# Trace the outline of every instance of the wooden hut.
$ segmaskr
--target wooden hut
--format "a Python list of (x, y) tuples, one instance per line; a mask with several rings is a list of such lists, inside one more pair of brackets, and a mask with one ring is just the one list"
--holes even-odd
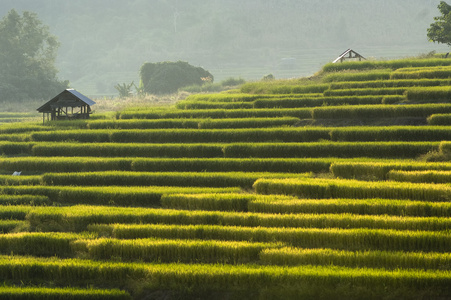
[(363, 60), (366, 60), (363, 56), (351, 49), (348, 49), (337, 58), (333, 61), (333, 63), (342, 62), (350, 59), (357, 60), (357, 58), (360, 62), (363, 58)]
[(77, 91), (73, 89), (67, 89), (62, 92), (43, 105), (37, 109), (38, 112), (43, 113), (43, 120), (44, 122), (47, 116), (47, 120), (63, 120), (84, 119), (88, 119), (91, 112), (91, 106), (95, 104), (95, 102)]

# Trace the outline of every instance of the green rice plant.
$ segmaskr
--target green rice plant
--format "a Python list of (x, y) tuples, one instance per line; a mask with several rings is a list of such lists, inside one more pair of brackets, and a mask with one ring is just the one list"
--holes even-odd
[(156, 129), (183, 128), (198, 128), (198, 122), (202, 120), (198, 119), (189, 120), (177, 119), (157, 119), (153, 120), (133, 119), (128, 120), (94, 120), (86, 122), (86, 128), (91, 129)]
[(333, 158), (241, 158), (161, 158), (134, 158), (132, 164), (132, 170), (135, 171), (147, 172), (152, 171), (160, 171), (164, 170), (169, 172), (173, 171), (184, 172), (262, 172), (293, 173), (316, 172), (327, 172), (332, 162), (341, 159)]
[(0, 135), (0, 141), (17, 142), (27, 142), (31, 140), (30, 135), (31, 135), (31, 131), (30, 133), (22, 133), (4, 134)]
[(330, 82), (330, 88), (332, 87), (332, 83), (339, 82), (369, 81), (382, 80), (384, 81), (390, 78), (391, 69), (380, 70), (376, 70), (361, 72), (338, 72), (326, 74), (323, 78), (323, 82)]
[(387, 95), (383, 97), (381, 103), (386, 105), (391, 104), (397, 104), (401, 103), (406, 100), (404, 94), (403, 96), (397, 95)]
[(346, 70), (359, 70), (378, 69), (389, 68), (394, 70), (402, 68), (419, 67), (449, 66), (451, 64), (450, 60), (442, 58), (415, 59), (414, 59), (407, 58), (407, 59), (394, 60), (380, 61), (361, 61), (337, 63), (329, 63), (323, 66), (323, 72), (334, 72)]
[[(303, 98), (296, 99), (292, 98), (286, 99), (268, 99), (258, 100), (254, 101), (254, 108), (287, 108), (310, 107), (315, 107), (327, 105), (360, 105), (377, 104), (381, 104), (385, 97), (381, 96), (334, 96), (329, 95), (325, 97)], [(391, 101), (400, 101), (404, 100), (404, 96), (391, 97)]]
[(441, 171), (451, 170), (451, 163), (445, 163), (421, 162), (416, 161), (396, 162), (337, 162), (331, 163), (330, 170), (336, 178), (337, 177), (352, 179), (353, 178), (363, 179), (382, 180), (388, 179), (388, 173), (392, 170), (414, 171), (429, 170), (443, 170)]
[(177, 109), (187, 110), (210, 109), (248, 109), (253, 108), (253, 106), (251, 102), (221, 102), (199, 101), (198, 100), (194, 101), (184, 100), (177, 103), (176, 106)]
[(118, 258), (123, 261), (162, 262), (195, 263), (224, 263), (233, 264), (254, 263), (258, 262), (260, 252), (265, 249), (279, 247), (278, 244), (225, 241), (182, 240), (156, 239), (141, 239), (129, 240), (107, 239), (83, 240), (76, 241), (77, 245), (82, 243), (91, 259), (114, 260)]
[(108, 225), (100, 224), (87, 226), (89, 231), (101, 233), (119, 239), (161, 238), (214, 240), (229, 241), (248, 241), (261, 242), (284, 243), (288, 246), (307, 248), (328, 248), (340, 250), (355, 251), (369, 250), (388, 251), (425, 252), (433, 252), (448, 253), (451, 245), (450, 233), (437, 231), (404, 231), (360, 228), (356, 229), (345, 229), (327, 228), (323, 229), (311, 228), (277, 228), (209, 225), (164, 225), (158, 224), (154, 225), (144, 224), (112, 224)]
[(145, 271), (143, 266), (137, 266), (109, 263), (108, 264), (87, 260), (48, 258), (25, 257), (17, 256), (0, 256), (0, 273), (3, 280), (19, 282), (51, 282), (60, 285), (67, 285), (68, 281), (73, 286), (86, 286), (86, 282), (103, 282), (104, 288), (106, 282), (110, 288), (116, 287), (133, 278), (144, 278)]
[(35, 143), (25, 142), (18, 142), (0, 141), (0, 154), (3, 155), (16, 155), (31, 154), (31, 150)]
[(115, 143), (58, 143), (40, 143), (33, 146), (32, 153), (35, 156), (67, 156), (90, 157), (200, 157), (204, 158), (223, 157), (224, 155), (222, 151), (223, 145), (219, 144), (143, 144), (125, 143), (121, 144)]
[[(405, 93), (406, 98), (410, 101), (425, 102), (449, 102), (451, 95), (451, 87), (447, 86), (440, 86), (438, 87), (417, 87), (407, 89)], [(441, 113), (440, 111), (436, 113)]]
[(0, 119), (10, 119), (14, 118), (17, 119), (24, 118), (33, 117), (37, 116), (33, 113), (27, 112), (1, 112), (0, 115)]
[(372, 251), (350, 251), (327, 249), (308, 249), (287, 247), (285, 248), (268, 248), (263, 250), (260, 255), (262, 263), (268, 265), (329, 265), (352, 267), (356, 267), (394, 269), (435, 269), (448, 270), (451, 266), (451, 253), (445, 253), (403, 252)]
[[(352, 89), (375, 88), (394, 88), (398, 87), (431, 86), (444, 86), (451, 85), (451, 79), (431, 79), (423, 78), (421, 79), (408, 79), (386, 80), (356, 81), (346, 81), (334, 82), (330, 83), (330, 90), (345, 89)], [(331, 75), (329, 75), (324, 78), (326, 78)]]
[[(179, 224), (190, 223), (212, 223), (216, 224), (225, 218), (223, 212), (184, 211), (174, 210), (151, 209), (140, 207), (132, 208), (126, 207), (84, 206), (78, 205), (71, 207), (48, 207), (45, 209), (35, 208), (29, 211), (26, 217), (32, 227), (39, 230), (56, 231), (74, 231), (76, 232), (85, 230), (89, 224), (106, 224), (118, 222), (123, 223), (162, 223), (166, 222)], [(214, 190), (204, 189), (205, 193), (214, 193)], [(235, 190), (234, 193), (239, 192)]]
[(451, 114), (432, 114), (434, 115), (430, 115), (427, 119), (428, 125), (435, 126), (447, 126), (451, 125)]
[(447, 154), (451, 153), (451, 142), (445, 141), (444, 141), (440, 143), (439, 147), (439, 151), (443, 153)]
[(0, 220), (0, 237), (7, 233), (11, 232), (15, 230), (19, 227), (22, 227), (26, 225), (26, 223), (25, 221), (13, 220)]
[(20, 169), (23, 172), (75, 172), (98, 171), (118, 170), (123, 171), (131, 171), (131, 164), (133, 160), (132, 158), (126, 159), (128, 158), (84, 157), (10, 157), (6, 158), (0, 158), (0, 169), (4, 171), (8, 171), (12, 172)]
[(389, 180), (405, 182), (422, 183), (442, 183), (447, 184), (451, 182), (451, 171), (409, 171), (391, 170), (388, 174), (388, 178)]
[(277, 117), (273, 118), (252, 118), (230, 119), (214, 119), (200, 120), (198, 123), (198, 129), (215, 129), (238, 128), (260, 128), (269, 127), (290, 126), (294, 125), (300, 121), (300, 119), (295, 117)]
[(322, 96), (322, 92), (318, 93), (311, 93), (303, 94), (305, 93), (295, 94), (282, 94), (284, 95), (276, 94), (251, 94), (247, 93), (235, 94), (223, 94), (219, 93), (211, 94), (196, 94), (190, 95), (184, 99), (190, 101), (196, 101), (219, 102), (253, 102), (256, 100), (267, 99), (288, 98), (314, 97)]
[(84, 237), (79, 235), (70, 233), (44, 233), (36, 232), (32, 233), (26, 232), (21, 233), (9, 233), (0, 235), (0, 253), (5, 254), (27, 255), (47, 257), (55, 256), (62, 257), (72, 257), (74, 254), (71, 247), (71, 242)]
[(103, 130), (89, 131), (81, 129), (76, 130), (64, 130), (48, 132), (36, 132), (31, 134), (31, 140), (39, 142), (50, 142), (55, 141), (62, 142), (75, 141), (87, 143), (103, 143), (110, 142), (110, 130)]
[(354, 96), (358, 96), (381, 95), (403, 95), (406, 90), (406, 87), (397, 87), (393, 88), (390, 87), (386, 88), (362, 88), (344, 89), (334, 90), (330, 89), (324, 92), (324, 96), (335, 97)]
[[(32, 210), (35, 208), (33, 206), (19, 205), (3, 205), (1, 206), (0, 207), (0, 220), (19, 220), (21, 221), (26, 219), (26, 215)], [(19, 197), (21, 196), (13, 195), (1, 195), (2, 198), (5, 199), (8, 197), (14, 198), (15, 197)]]
[(205, 172), (201, 173), (195, 172), (131, 172), (105, 171), (103, 172), (88, 172), (66, 173), (47, 173), (42, 175), (42, 183), (46, 185), (55, 185), (66, 186), (70, 185), (87, 186), (162, 186), (209, 187), (229, 187), (238, 186), (244, 188), (251, 188), (253, 183), (260, 178), (275, 178), (300, 177), (311, 176), (307, 174), (281, 173), (264, 173), (232, 172), (210, 173)]
[(101, 120), (85, 121), (85, 128), (90, 129), (177, 129), (204, 129), (215, 128), (219, 129), (232, 128), (242, 128), (265, 127), (288, 126), (292, 125), (299, 121), (299, 118), (291, 117), (278, 117), (274, 118), (246, 118), (224, 119), (141, 119), (130, 119), (108, 120)]
[[(129, 214), (132, 210), (111, 209), (103, 211), (97, 208), (93, 210), (99, 213), (95, 216), (86, 215), (86, 211), (71, 213), (64, 209), (47, 211), (37, 208), (28, 213), (27, 218), (31, 225), (37, 228), (51, 221), (67, 227), (65, 230), (75, 227), (80, 229), (93, 223), (99, 224), (104, 223), (123, 222), (128, 223), (167, 224), (190, 225), (200, 224), (211, 225), (257, 227), (313, 228), (365, 228), (382, 229), (443, 231), (451, 229), (451, 220), (446, 218), (430, 217), (411, 217), (341, 214), (284, 214), (280, 215), (236, 212), (208, 211), (195, 211), (147, 209), (135, 216)], [(79, 206), (83, 210), (87, 208)]]
[(318, 107), (312, 108), (312, 117), (315, 119), (355, 119), (378, 118), (392, 118), (411, 117), (426, 118), (430, 115), (438, 113), (446, 113), (451, 112), (451, 104), (424, 104), (420, 105), (356, 105), (339, 107), (341, 106)]
[(266, 95), (260, 94), (236, 93), (232, 94), (220, 93), (216, 93), (214, 94), (192, 94), (185, 98), (186, 101), (197, 101), (220, 102), (252, 102), (258, 99), (278, 97), (278, 95), (272, 95), (268, 94)]
[(16, 170), (21, 170), (25, 172), (72, 172), (105, 171), (115, 170), (122, 171), (157, 172), (155, 171), (180, 172), (272, 172), (283, 173), (327, 172), (332, 162), (337, 161), (341, 161), (344, 159), (332, 158), (280, 159), (260, 158), (235, 159), (227, 158), (119, 158), (97, 157), (44, 157), (26, 157), (0, 158), (0, 169), (12, 172)]
[(20, 176), (4, 175), (0, 175), (0, 185), (5, 185), (3, 186), (12, 185), (38, 185), (42, 182), (40, 176)]
[(375, 126), (367, 127), (360, 126), (356, 127), (352, 127), (332, 128), (330, 132), (330, 139), (333, 141), (436, 141), (451, 140), (451, 127), (429, 126), (428, 127), (422, 126)]
[[(298, 142), (315, 141), (321, 139), (329, 138), (328, 130), (317, 128), (295, 127), (297, 128), (253, 128), (231, 129), (158, 129), (142, 130), (138, 129), (124, 130), (95, 130), (91, 131), (75, 130), (68, 130), (61, 132), (56, 136), (45, 133), (36, 133), (31, 136), (37, 141), (43, 141), (56, 142), (59, 140), (66, 140), (77, 141), (81, 143), (87, 142), (98, 143), (98, 135), (109, 134), (108, 142), (119, 143), (150, 143), (154, 144), (161, 143), (200, 143), (261, 142), (269, 141)], [(78, 138), (79, 132), (83, 132), (80, 139)], [(91, 141), (86, 137), (92, 136)]]
[(317, 143), (247, 143), (228, 144), (223, 147), (224, 156), (228, 158), (236, 158), (257, 157), (268, 158), (272, 157), (287, 158), (328, 157), (368, 157), (391, 158), (413, 158), (431, 151), (438, 149), (439, 142), (319, 142)]
[(0, 193), (18, 195), (30, 195), (28, 194), (47, 196), (52, 202), (56, 202), (62, 204), (81, 204), (96, 205), (139, 206), (144, 206), (151, 207), (160, 205), (160, 199), (163, 194), (170, 193), (219, 193), (240, 192), (241, 188), (207, 188), (185, 187), (158, 186), (136, 187), (87, 187), (65, 186), (1, 186)]
[(285, 91), (289, 91), (292, 94), (296, 94), (321, 93), (328, 89), (330, 85), (326, 84), (318, 84), (314, 85), (300, 85), (288, 87), (286, 86), (282, 86), (276, 87), (271, 89), (271, 93), (276, 94), (285, 94)]
[(405, 199), (436, 202), (447, 201), (451, 200), (451, 188), (449, 185), (427, 184), (420, 184), (396, 182), (371, 182), (352, 180), (339, 180), (333, 179), (329, 180), (315, 179), (260, 179), (255, 182), (254, 187), (257, 193), (262, 194), (276, 194), (295, 195), (301, 197), (314, 198), (318, 199), (325, 198), (353, 198), (357, 199), (374, 198), (401, 199)]
[(276, 196), (278, 197), (270, 196), (264, 196), (252, 194), (234, 194), (197, 194), (193, 195), (189, 194), (167, 194), (162, 196), (161, 201), (162, 207), (167, 209), (190, 210), (224, 211), (228, 211), (247, 212), (249, 206), (256, 201), (261, 201), (265, 203), (279, 200), (294, 201), (293, 197)]
[(91, 289), (69, 288), (64, 288), (32, 287), (22, 286), (18, 287), (2, 286), (0, 289), (0, 298), (14, 300), (28, 300), (26, 299), (35, 300), (73, 300), (96, 299), (131, 300), (132, 298), (128, 292), (115, 289)]
[(79, 119), (77, 120), (65, 120), (64, 122), (56, 121), (45, 121), (44, 126), (50, 129), (54, 130), (75, 129), (84, 129), (88, 128), (88, 122), (91, 122), (96, 120), (90, 119), (91, 120), (83, 119)]
[(271, 141), (294, 142), (302, 142), (315, 141), (321, 139), (328, 138), (328, 131), (321, 128), (253, 128), (249, 129), (245, 128), (241, 129), (205, 129), (201, 130), (197, 129), (150, 130), (123, 130), (111, 132), (111, 141), (117, 143), (129, 143), (139, 141), (142, 143), (220, 143), (245, 142), (264, 142)]
[(394, 71), (390, 74), (390, 79), (415, 79), (434, 78), (432, 79), (439, 78), (451, 78), (451, 68), (448, 66), (437, 66), (439, 67), (423, 68), (404, 68), (398, 69)]
[[(0, 260), (0, 275), (7, 281), (34, 281), (41, 280), (54, 282), (59, 285), (65, 282), (81, 285), (87, 282), (104, 282), (110, 287), (120, 286), (137, 294), (142, 287), (149, 291), (156, 290), (170, 290), (182, 294), (186, 297), (208, 291), (218, 293), (226, 290), (236, 298), (240, 295), (250, 299), (254, 295), (269, 296), (273, 299), (299, 299), (299, 295), (304, 298), (313, 293), (317, 299), (329, 299), (332, 295), (337, 299), (367, 299), (375, 294), (382, 297), (397, 296), (410, 299), (417, 298), (418, 294), (437, 297), (449, 295), (450, 271), (428, 270), (389, 270), (365, 268), (351, 268), (331, 266), (306, 266), (298, 267), (212, 264), (157, 264), (100, 262), (76, 259), (49, 259), (25, 257), (3, 256)], [(142, 283), (136, 288), (136, 282)]]
[(310, 82), (300, 82), (304, 79), (295, 79), (293, 80), (281, 80), (271, 81), (249, 82), (242, 85), (240, 89), (241, 93), (256, 94), (298, 94), (317, 93), (321, 93), (329, 87), (328, 84), (318, 84)]
[(53, 128), (46, 126), (41, 125), (43, 124), (29, 123), (16, 123), (12, 124), (2, 124), (0, 127), (0, 134), (14, 134), (27, 133), (33, 131), (44, 131), (53, 130)]
[(44, 196), (32, 195), (1, 195), (0, 193), (0, 205), (24, 205), (41, 206), (50, 205), (51, 203), (48, 197)]
[[(293, 214), (300, 213), (311, 214), (315, 213), (322, 214), (341, 214), (346, 213), (360, 215), (389, 215), (404, 216), (427, 217), (451, 217), (451, 204), (444, 202), (436, 202), (414, 201), (390, 199), (295, 199), (297, 198), (285, 199), (280, 196), (273, 196), (272, 199), (257, 198), (250, 200), (247, 207), (249, 212), (281, 214)], [(191, 209), (187, 207), (182, 209)]]
[(254, 187), (257, 193), (262, 194), (282, 194), (295, 195), (300, 197), (315, 198), (353, 198), (357, 199), (374, 198), (401, 199), (405, 199), (436, 202), (449, 201), (451, 198), (451, 187), (447, 185), (427, 184), (420, 184), (396, 182), (371, 182), (352, 180), (336, 179), (322, 180), (318, 179), (314, 180), (291, 179), (259, 179), (254, 183)]
[(198, 110), (173, 110), (157, 111), (153, 110), (147, 111), (139, 111), (121, 112), (118, 117), (118, 119), (157, 119), (180, 118), (207, 118), (211, 119), (234, 118), (257, 118), (280, 117), (295, 117), (303, 119), (311, 117), (311, 108), (301, 108), (293, 109), (289, 109), (226, 109), (228, 110), (220, 109)]

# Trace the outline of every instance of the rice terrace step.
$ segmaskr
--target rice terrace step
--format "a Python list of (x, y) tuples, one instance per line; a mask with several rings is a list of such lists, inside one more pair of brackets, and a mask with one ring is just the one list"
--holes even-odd
[[(27, 122), (0, 125), (0, 152), (0, 277), (3, 281), (0, 297), (39, 297), (44, 294), (50, 299), (152, 299), (157, 294), (173, 299), (368, 299), (446, 299), (451, 297), (451, 191), (450, 182), (451, 100), (450, 60), (441, 58), (413, 58), (390, 61), (367, 61), (325, 65), (319, 74), (308, 80), (298, 79), (248, 83), (232, 93), (190, 95), (175, 106), (127, 108), (106, 117), (67, 121)], [(401, 120), (414, 120), (412, 125), (394, 125)], [(10, 176), (15, 171), (21, 171), (21, 176)], [(314, 126), (322, 123), (325, 119), (328, 126)]]

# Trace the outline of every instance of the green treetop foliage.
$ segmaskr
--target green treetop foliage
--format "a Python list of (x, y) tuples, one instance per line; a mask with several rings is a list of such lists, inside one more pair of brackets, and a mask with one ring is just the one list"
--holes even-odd
[(176, 92), (179, 88), (191, 85), (201, 85), (207, 82), (213, 82), (213, 75), (207, 71), (200, 67), (195, 67), (183, 61), (176, 62), (145, 63), (140, 70), (141, 80), (143, 84), (144, 93), (157, 94), (166, 94)]
[(435, 22), (431, 24), (428, 30), (427, 36), (429, 40), (434, 42), (447, 44), (447, 45), (451, 46), (451, 6), (446, 3), (445, 1), (441, 1), (438, 8), (442, 15), (434, 18)]
[(56, 55), (59, 44), (57, 38), (50, 33), (48, 28), (40, 21), (35, 13), (24, 11), (21, 17), (13, 8), (0, 22), (0, 100), (44, 99), (54, 95), (60, 92), (68, 86), (68, 81), (62, 82), (58, 81), (56, 77), (57, 71), (55, 64)]

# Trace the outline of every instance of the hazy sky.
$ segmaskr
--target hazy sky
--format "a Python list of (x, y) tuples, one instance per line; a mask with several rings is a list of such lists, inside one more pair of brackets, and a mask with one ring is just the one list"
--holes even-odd
[(89, 94), (102, 94), (115, 93), (114, 84), (139, 80), (139, 69), (144, 62), (173, 61), (182, 60), (209, 70), (215, 76), (216, 81), (230, 77), (239, 77), (255, 80), (271, 73), (277, 78), (307, 76), (319, 70), (323, 64), (331, 61), (349, 47), (367, 57), (381, 58), (396, 58), (426, 53), (433, 50), (446, 52), (448, 48), (427, 41), (426, 31), (435, 16), (439, 14), (437, 7), (439, 0), (265, 0), (188, 0), (78, 0), (74, 1), (54, 0), (0, 0), (0, 15), (4, 17), (10, 9), (34, 11), (61, 42), (57, 64), (60, 79), (68, 79), (75, 88), (85, 90)]

